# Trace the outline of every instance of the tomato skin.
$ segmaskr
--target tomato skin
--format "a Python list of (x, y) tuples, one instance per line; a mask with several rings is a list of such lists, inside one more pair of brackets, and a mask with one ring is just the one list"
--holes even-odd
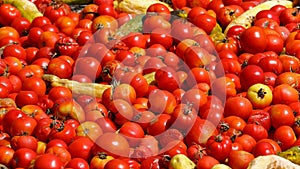
[(258, 142), (255, 146), (253, 150), (253, 154), (255, 157), (263, 155), (269, 155), (274, 154), (272, 155), (276, 154), (276, 153), (273, 147), (270, 143), (266, 142)]
[(232, 144), (231, 140), (229, 136), (219, 135), (215, 136), (211, 136), (207, 141), (206, 146), (206, 152), (210, 155), (217, 159), (219, 161), (223, 161), (228, 157), (230, 152), (231, 152), (232, 148)]
[(234, 150), (229, 154), (228, 161), (228, 165), (233, 168), (238, 169), (242, 169), (247, 168), (250, 162), (255, 158), (253, 154), (242, 150)]
[(24, 168), (28, 168), (30, 165), (31, 161), (35, 159), (37, 155), (36, 152), (28, 148), (21, 148), (17, 150), (16, 150), (13, 156), (12, 163), (12, 165), (14, 168), (19, 167)]
[(47, 73), (55, 75), (61, 78), (67, 78), (67, 79), (71, 77), (72, 72), (72, 68), (70, 64), (66, 61), (60, 58), (56, 58), (52, 59), (49, 63), (49, 64), (47, 68)]
[(263, 83), (265, 79), (263, 69), (256, 65), (249, 65), (242, 69), (242, 70), (239, 77), (240, 77), (240, 79), (241, 85), (243, 90), (247, 91), (249, 87), (257, 83)]
[(234, 141), (234, 143), (238, 143), (242, 146), (242, 150), (246, 151), (247, 152), (251, 153), (257, 142), (256, 141), (251, 135), (246, 134), (242, 134), (242, 135), (237, 137)]
[(34, 163), (34, 167), (32, 168), (36, 169), (43, 168), (56, 169), (60, 169), (64, 168), (64, 164), (63, 163), (56, 155), (48, 153), (44, 154), (41, 154), (43, 155), (37, 157)]
[[(230, 116), (238, 116), (245, 120), (246, 121), (249, 117), (253, 108), (251, 102), (246, 98), (235, 96), (236, 97), (231, 97), (226, 100), (224, 108), (224, 115), (225, 117)], [(237, 108), (238, 107), (240, 108)]]
[(274, 86), (273, 93), (273, 104), (286, 104), (288, 105), (294, 102), (297, 102), (299, 99), (298, 91), (294, 88), (291, 86), (287, 84), (282, 84), (275, 87)]
[(197, 167), (203, 169), (210, 169), (215, 165), (220, 163), (217, 159), (211, 156), (207, 155), (203, 156), (201, 159), (200, 157), (197, 163)]
[(10, 4), (1, 4), (0, 9), (1, 13), (0, 11), (0, 24), (4, 26), (10, 26), (14, 19), (21, 16), (21, 14), (19, 10), (17, 8)]
[(291, 148), (297, 139), (297, 138), (294, 131), (293, 132), (293, 128), (289, 126), (284, 125), (279, 127), (275, 130), (274, 136), (274, 140), (279, 143), (280, 148), (281, 146), (282, 151), (287, 150), (289, 148)]
[[(254, 26), (250, 28), (245, 30), (241, 35), (240, 38), (241, 47), (244, 52), (252, 53), (256, 53), (263, 52), (267, 46), (267, 39), (263, 28), (256, 26)], [(257, 43), (251, 43), (251, 44), (248, 42), (252, 42), (254, 41)]]
[(289, 106), (282, 104), (274, 104), (276, 105), (272, 105), (270, 109), (268, 111), (270, 114), (272, 125), (275, 129), (281, 126), (287, 125), (288, 126), (292, 126), (294, 122), (294, 118), (295, 118), (292, 110)]
[(87, 161), (81, 158), (73, 158), (66, 164), (65, 168), (81, 169), (89, 169), (89, 165)]

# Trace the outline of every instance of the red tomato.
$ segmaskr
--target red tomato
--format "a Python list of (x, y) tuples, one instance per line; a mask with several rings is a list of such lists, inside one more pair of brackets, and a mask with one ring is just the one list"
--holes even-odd
[(253, 137), (247, 134), (243, 134), (240, 136), (236, 137), (236, 140), (235, 138), (234, 143), (238, 143), (242, 146), (242, 150), (246, 151), (247, 152), (251, 153), (257, 142), (256, 141)]
[(199, 158), (198, 162), (197, 163), (197, 168), (206, 169), (210, 169), (215, 165), (220, 163), (217, 159), (213, 157), (208, 155), (204, 155), (203, 157)]
[(1, 17), (0, 22), (0, 24), (4, 26), (10, 26), (14, 19), (20, 17), (21, 15), (20, 11), (14, 6), (10, 4), (2, 4), (0, 7), (0, 19)]
[(292, 126), (294, 122), (294, 118), (295, 118), (292, 110), (288, 105), (280, 104), (274, 104), (276, 105), (272, 105), (270, 109), (268, 111), (270, 114), (272, 125), (275, 129), (281, 126), (287, 125), (288, 126)]
[(64, 164), (56, 155), (48, 153), (44, 154), (43, 154), (39, 156), (35, 159), (34, 165), (34, 169), (43, 168), (55, 169), (58, 168), (64, 168)]
[(273, 90), (273, 104), (286, 104), (288, 105), (294, 102), (297, 102), (299, 99), (298, 91), (294, 88), (291, 86), (287, 84), (283, 84), (276, 86)]
[(71, 77), (72, 73), (72, 68), (70, 64), (66, 61), (60, 58), (56, 58), (52, 59), (49, 63), (48, 67), (47, 68), (47, 73), (55, 75), (59, 77), (60, 78), (65, 78), (67, 79)]
[[(248, 29), (247, 29), (241, 34), (240, 39), (241, 47), (244, 52), (255, 53), (263, 52), (265, 49), (267, 45), (267, 39), (263, 28), (255, 26), (253, 26)], [(252, 42), (254, 41), (257, 43), (249, 43)]]
[(247, 120), (249, 117), (252, 111), (252, 105), (250, 101), (247, 98), (235, 96), (236, 97), (231, 97), (226, 100), (224, 108), (224, 116), (236, 116), (240, 117), (245, 120)]
[(80, 169), (89, 169), (90, 167), (87, 161), (81, 158), (72, 158), (66, 165), (65, 167), (67, 168)]
[(289, 149), (287, 148), (291, 148), (296, 140), (297, 140), (297, 138), (294, 132), (292, 127), (284, 125), (279, 127), (275, 130), (274, 136), (274, 140), (279, 143), (279, 145), (283, 151)]
[(107, 163), (104, 167), (104, 169), (130, 169), (129, 165), (127, 163), (120, 159), (115, 159), (111, 160), (108, 162)]
[(208, 138), (206, 145), (206, 152), (210, 155), (217, 159), (219, 161), (224, 161), (229, 155), (232, 149), (232, 144), (231, 140), (229, 136), (221, 135), (214, 135)]
[(268, 132), (262, 125), (253, 123), (254, 124), (246, 124), (246, 125), (243, 130), (243, 133), (246, 134), (250, 135), (251, 136), (257, 141), (259, 141), (259, 140), (268, 138)]
[(271, 144), (267, 142), (259, 142), (254, 146), (253, 150), (253, 154), (256, 158), (258, 156), (269, 155), (273, 155), (271, 154), (275, 155), (276, 153), (276, 152)]
[(126, 122), (120, 127), (119, 132), (120, 134), (124, 135), (128, 142), (131, 147), (135, 147), (138, 146), (141, 140), (144, 136), (144, 132), (142, 127), (137, 123), (133, 122)]
[(12, 166), (15, 168), (21, 167), (22, 168), (29, 168), (29, 167), (31, 163), (31, 161), (35, 159), (37, 155), (36, 152), (28, 148), (21, 148), (17, 150), (14, 153), (12, 161)]
[(250, 162), (255, 158), (253, 154), (242, 150), (234, 150), (229, 154), (228, 161), (228, 165), (233, 168), (238, 169), (242, 169), (247, 168)]

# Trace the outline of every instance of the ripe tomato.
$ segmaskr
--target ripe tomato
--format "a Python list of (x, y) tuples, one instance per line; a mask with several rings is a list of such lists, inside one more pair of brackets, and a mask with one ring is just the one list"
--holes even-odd
[(151, 14), (152, 13), (157, 13), (159, 15), (163, 16), (167, 19), (170, 19), (170, 11), (168, 7), (166, 5), (158, 3), (154, 3), (156, 4), (153, 4), (148, 7), (146, 12)]
[(90, 139), (87, 137), (79, 137), (73, 141), (68, 145), (68, 149), (70, 153), (72, 158), (81, 158), (87, 161), (90, 161), (93, 156), (92, 151), (92, 147), (93, 147), (95, 143)]
[(100, 29), (107, 28), (108, 28), (114, 31), (115, 30), (117, 29), (119, 25), (118, 26), (118, 21), (113, 17), (109, 15), (99, 15), (101, 16), (97, 16), (95, 19), (91, 20), (93, 21), (91, 25), (91, 29), (92, 33), (94, 33)]
[(22, 107), (26, 105), (36, 105), (38, 102), (38, 95), (33, 91), (20, 91), (17, 95), (15, 99), (16, 103), (18, 107)]
[(278, 143), (282, 150), (283, 151), (289, 149), (287, 148), (291, 148), (294, 143), (297, 139), (297, 138), (294, 131), (293, 132), (293, 128), (289, 126), (284, 125), (277, 128), (274, 133), (274, 140)]
[(254, 146), (253, 150), (253, 154), (256, 158), (258, 156), (269, 155), (274, 154), (272, 155), (276, 154), (276, 152), (271, 144), (267, 142), (259, 142)]
[(295, 118), (292, 110), (288, 105), (280, 104), (273, 104), (268, 111), (270, 114), (272, 125), (275, 129), (281, 126), (287, 125), (288, 126), (292, 126), (294, 122), (294, 118)]
[(104, 167), (104, 169), (130, 169), (129, 165), (124, 161), (120, 159), (113, 159), (109, 161), (108, 161)]
[(1, 157), (0, 159), (0, 163), (8, 167), (11, 167), (12, 163), (13, 156), (15, 152), (13, 149), (7, 146), (2, 145), (1, 147), (0, 145), (0, 153)]
[(236, 116), (240, 117), (245, 120), (247, 120), (249, 117), (252, 111), (252, 107), (253, 108), (251, 103), (247, 98), (235, 96), (236, 97), (231, 97), (226, 100), (224, 108), (224, 115), (225, 117), (230, 116)]
[(231, 140), (229, 136), (221, 135), (214, 135), (210, 137), (209, 137), (206, 144), (206, 152), (210, 155), (217, 159), (217, 160), (222, 162), (223, 161), (228, 157), (232, 149), (232, 144)]
[(77, 59), (74, 68), (74, 74), (80, 74), (88, 76), (90, 79), (94, 80), (98, 78), (102, 70), (102, 69), (101, 65), (99, 61), (93, 57), (88, 57), (89, 56), (85, 57), (81, 57)]
[(217, 159), (212, 156), (208, 155), (204, 155), (203, 157), (199, 158), (199, 160), (197, 162), (197, 168), (208, 169), (210, 169), (215, 165), (220, 163)]
[(15, 150), (22, 148), (28, 148), (34, 151), (36, 151), (38, 146), (38, 141), (34, 136), (30, 136), (22, 135), (24, 136), (20, 135), (22, 136), (13, 136), (11, 139), (11, 147)]
[(55, 75), (61, 78), (65, 78), (67, 79), (71, 77), (72, 73), (72, 68), (70, 64), (66, 61), (60, 58), (55, 58), (50, 61), (47, 69), (47, 73)]
[(245, 134), (243, 134), (237, 137), (236, 138), (234, 141), (234, 143), (238, 143), (242, 146), (242, 150), (246, 151), (247, 152), (251, 153), (257, 142), (256, 141), (251, 135)]
[(228, 165), (233, 168), (240, 169), (247, 168), (250, 162), (255, 158), (253, 154), (242, 150), (234, 150), (230, 152), (228, 159)]
[(1, 4), (0, 9), (1, 13), (0, 11), (0, 24), (4, 26), (10, 26), (14, 19), (22, 16), (21, 15), (21, 14), (19, 10), (14, 6), (10, 4)]
[(57, 146), (53, 146), (49, 148), (48, 148), (45, 153), (46, 154), (51, 154), (57, 156), (59, 159), (64, 165), (68, 163), (71, 159), (71, 155), (67, 149), (67, 148)]
[(96, 140), (95, 145), (92, 150), (93, 154), (96, 154), (100, 152), (105, 152), (109, 155), (114, 157), (114, 158), (122, 156), (128, 157), (130, 152), (129, 145), (128, 141), (126, 139), (122, 134), (108, 132), (103, 134)]
[(88, 169), (92, 166), (89, 166), (88, 162), (85, 160), (81, 158), (73, 158), (66, 164), (65, 168), (69, 168), (78, 169), (76, 168), (80, 169), (78, 168), (84, 169)]
[(47, 154), (43, 154), (39, 156), (35, 159), (34, 166), (33, 168), (35, 169), (42, 168), (47, 168), (51, 169), (60, 168), (64, 168), (64, 164), (56, 155), (49, 153), (45, 153)]
[(13, 156), (12, 163), (13, 168), (19, 168), (17, 167), (25, 168), (29, 168), (29, 167), (31, 163), (31, 161), (35, 159), (37, 155), (36, 152), (28, 148), (21, 148), (15, 151)]
[(242, 69), (242, 70), (239, 77), (240, 77), (241, 87), (242, 85), (243, 90), (247, 91), (249, 87), (257, 83), (263, 83), (265, 79), (264, 77), (264, 73), (262, 69), (258, 66), (254, 65), (249, 65)]
[[(242, 32), (241, 36), (240, 37), (240, 42), (242, 51), (250, 53), (256, 53), (263, 52), (265, 49), (267, 45), (267, 39), (263, 28), (256, 26), (252, 26), (254, 27), (251, 27)], [(254, 41), (257, 43), (249, 43), (252, 42)]]
[(259, 140), (268, 138), (268, 132), (262, 125), (253, 123), (251, 124), (246, 124), (246, 125), (243, 130), (243, 133), (246, 134), (250, 135), (251, 136), (257, 141), (259, 141)]
[(217, 135), (217, 131), (215, 125), (213, 125), (210, 121), (201, 119), (197, 117), (195, 122), (190, 130), (187, 134), (185, 138), (185, 139), (187, 146), (190, 146), (194, 144), (198, 144), (204, 146), (208, 139), (210, 137), (213, 135)]
[(133, 122), (126, 122), (120, 127), (119, 132), (120, 134), (124, 135), (124, 136), (128, 141), (128, 142), (131, 147), (135, 147), (138, 146), (141, 140), (144, 136), (144, 131), (142, 127), (137, 123)]
[(155, 136), (161, 134), (166, 131), (169, 127), (169, 122), (171, 118), (171, 115), (167, 114), (161, 114), (157, 116), (156, 116), (146, 129), (147, 133), (153, 136)]
[(55, 23), (54, 24), (61, 32), (69, 36), (70, 35), (71, 35), (76, 26), (76, 24), (69, 16), (65, 16), (63, 15), (56, 19)]
[(170, 114), (172, 113), (177, 104), (175, 97), (173, 94), (165, 90), (157, 89), (155, 89), (149, 93), (148, 99), (148, 104), (149, 110), (155, 113), (155, 114), (159, 114), (163, 113)]
[(55, 23), (57, 19), (61, 16), (63, 16), (67, 14), (71, 11), (69, 6), (65, 4), (57, 4), (53, 5), (50, 5), (45, 8), (44, 15), (45, 16), (50, 19), (51, 22), (54, 23)]
[(294, 88), (291, 86), (287, 84), (283, 84), (276, 86), (273, 90), (273, 104), (288, 104), (286, 105), (293, 103), (293, 102), (297, 102), (299, 99), (298, 91)]

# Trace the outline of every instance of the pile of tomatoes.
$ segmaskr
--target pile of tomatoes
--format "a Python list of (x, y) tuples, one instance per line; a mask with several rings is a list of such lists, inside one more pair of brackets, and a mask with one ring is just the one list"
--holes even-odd
[[(300, 15), (298, 9), (277, 5), (268, 10), (263, 10), (257, 14), (252, 27), (247, 29), (240, 25), (232, 26), (223, 38), (213, 39), (211, 34), (218, 23), (224, 30), (232, 20), (261, 2), (257, 0), (248, 1), (236, 0), (172, 0), (173, 8), (187, 15), (185, 19), (172, 15), (170, 10), (164, 4), (153, 4), (148, 8), (139, 32), (135, 30), (127, 35), (120, 36), (119, 28), (137, 15), (119, 11), (115, 8), (112, 0), (94, 0), (94, 4), (88, 4), (78, 13), (72, 11), (69, 5), (47, 0), (32, 1), (45, 16), (37, 17), (31, 22), (20, 14), (20, 10), (9, 4), (0, 4), (0, 46), (1, 50), (0, 69), (0, 163), (9, 168), (20, 168), (127, 169), (155, 169), (170, 168), (170, 159), (177, 154), (184, 154), (197, 165), (198, 169), (209, 169), (219, 163), (226, 164), (234, 169), (244, 169), (256, 156), (274, 154), (300, 144), (300, 103), (298, 94), (300, 81), (300, 35), (299, 31)], [(46, 73), (65, 79), (81, 82), (82, 89), (60, 86), (43, 79)], [(95, 97), (85, 94), (83, 90), (93, 88), (92, 83), (112, 86), (104, 90), (101, 97)], [(150, 84), (148, 75), (154, 72), (156, 72)], [(82, 90), (80, 94), (71, 91)]]

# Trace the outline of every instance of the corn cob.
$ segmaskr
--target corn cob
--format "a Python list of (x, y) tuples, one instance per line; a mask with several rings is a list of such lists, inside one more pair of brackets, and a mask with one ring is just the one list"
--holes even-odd
[[(67, 79), (62, 79), (54, 75), (49, 74), (45, 74), (44, 73), (43, 78), (45, 81), (49, 81), (51, 84), (51, 86), (62, 86), (70, 89), (71, 90), (73, 94), (83, 94), (101, 98), (103, 93), (106, 89), (111, 88), (111, 85), (107, 85), (95, 83), (83, 83)], [(148, 83), (149, 84), (153, 83), (155, 74), (154, 72), (149, 74), (144, 75)]]

